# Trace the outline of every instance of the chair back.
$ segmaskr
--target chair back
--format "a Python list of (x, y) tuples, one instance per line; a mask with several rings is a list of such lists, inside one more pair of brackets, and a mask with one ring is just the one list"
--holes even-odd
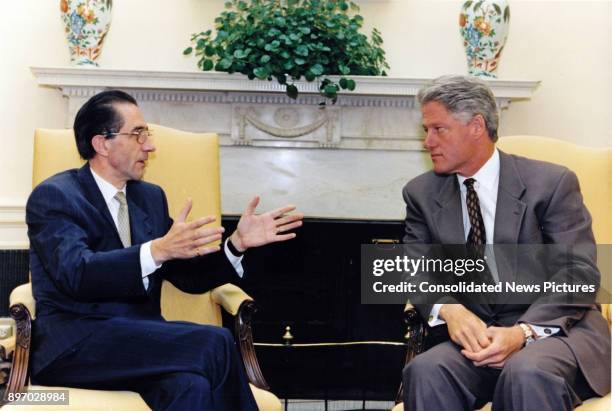
[[(612, 244), (612, 148), (595, 148), (585, 147), (552, 138), (535, 136), (511, 136), (500, 138), (497, 144), (499, 149), (510, 154), (515, 154), (535, 159), (563, 165), (575, 172), (578, 178), (585, 204), (591, 214), (593, 221), (593, 230), (597, 244)], [(612, 266), (610, 253), (600, 253), (598, 264), (600, 268)], [(602, 304), (602, 312), (610, 324), (612, 320), (610, 304)], [(608, 272), (607, 277), (612, 276), (612, 272)]]
[[(197, 218), (208, 215), (214, 215), (217, 219), (214, 225), (220, 225), (220, 184), (218, 135), (209, 133), (191, 133), (157, 125), (150, 124), (156, 151), (150, 154), (144, 180), (157, 184), (163, 188), (167, 196), (171, 216), (177, 216), (189, 196), (194, 201), (190, 217)], [(56, 130), (48, 129), (35, 130), (33, 166), (33, 186), (53, 175), (64, 170), (79, 167), (84, 163), (77, 151), (73, 131), (69, 129)], [(162, 289), (162, 313), (167, 320), (181, 320), (204, 324), (221, 325), (221, 314), (219, 306), (212, 301), (211, 292), (197, 295), (183, 293), (168, 282), (164, 282)]]
[(612, 184), (612, 148), (593, 148), (580, 146), (567, 142), (551, 138), (535, 136), (511, 136), (500, 138), (497, 145), (502, 151), (527, 157), (563, 165), (575, 172), (579, 180), (584, 201), (593, 219), (593, 230), (598, 244), (612, 244)]

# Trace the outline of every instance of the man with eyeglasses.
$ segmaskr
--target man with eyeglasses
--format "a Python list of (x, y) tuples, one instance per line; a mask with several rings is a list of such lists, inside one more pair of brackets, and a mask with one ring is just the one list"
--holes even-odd
[(211, 216), (185, 222), (192, 206), (189, 200), (174, 223), (169, 215), (166, 198), (161, 187), (142, 181), (149, 153), (156, 151), (152, 135), (135, 100), (124, 92), (113, 90), (99, 93), (86, 102), (76, 115), (74, 129), (78, 152), (88, 162), (81, 168), (62, 172), (44, 181), (33, 190), (26, 207), (30, 251), (32, 283), (37, 315), (33, 330), (33, 343), (30, 369), (32, 380), (40, 384), (100, 389), (137, 391), (153, 410), (253, 410), (257, 408), (231, 334), (224, 328), (163, 320), (160, 310), (161, 281), (166, 279), (185, 291), (202, 292), (243, 276), (242, 253), (249, 248), (294, 238), (296, 234), (287, 232), (301, 225), (302, 213), (288, 214), (296, 207), (287, 206), (259, 215), (255, 214), (258, 196), (250, 202), (235, 231), (221, 247), (209, 245), (222, 238), (223, 228), (205, 227), (215, 219)]

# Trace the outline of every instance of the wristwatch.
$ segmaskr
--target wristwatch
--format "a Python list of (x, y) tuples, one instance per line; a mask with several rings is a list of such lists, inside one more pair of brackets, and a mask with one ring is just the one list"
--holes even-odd
[(522, 323), (517, 324), (519, 325), (519, 326), (522, 330), (524, 335), (525, 341), (524, 346), (526, 346), (532, 343), (536, 340), (535, 335), (532, 329), (529, 325)]

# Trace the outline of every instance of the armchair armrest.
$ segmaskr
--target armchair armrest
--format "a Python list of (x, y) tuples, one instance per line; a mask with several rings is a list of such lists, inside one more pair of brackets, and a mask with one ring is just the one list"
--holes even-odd
[[(407, 331), (404, 337), (407, 343), (407, 351), (405, 360), (405, 364), (412, 360), (415, 356), (422, 352), (424, 347), (425, 325), (417, 311), (412, 304), (408, 303), (404, 309), (404, 323), (405, 321)], [(396, 404), (403, 401), (403, 384), (400, 383), (400, 386), (395, 400)]]
[(0, 386), (4, 385), (8, 382), (8, 378), (12, 364), (11, 360), (15, 347), (15, 335), (1, 341), (0, 342)]
[(257, 310), (255, 303), (251, 297), (238, 287), (232, 284), (226, 284), (212, 290), (211, 295), (212, 300), (226, 311), (235, 317), (234, 329), (238, 344), (239, 350), (244, 362), (246, 372), (250, 382), (255, 386), (261, 389), (268, 390), (269, 386), (264, 378), (256, 356), (253, 340), (251, 323), (252, 321), (252, 316)]
[(9, 311), (10, 315), (15, 321), (15, 336), (11, 362), (9, 368), (8, 381), (0, 405), (6, 402), (9, 393), (25, 392), (25, 386), (27, 378), (31, 337), (31, 317), (30, 312), (27, 306), (21, 303), (17, 303), (13, 304), (13, 292), (11, 295), (11, 305)]
[(19, 286), (14, 289), (11, 293), (9, 298), (11, 307), (15, 305), (20, 304), (24, 305), (27, 309), (32, 320), (36, 319), (35, 301), (33, 296), (31, 283), (27, 283)]
[(224, 310), (234, 316), (238, 314), (241, 304), (245, 301), (253, 301), (253, 299), (240, 288), (232, 284), (225, 284), (216, 288), (211, 291), (211, 297), (214, 302), (224, 308)]

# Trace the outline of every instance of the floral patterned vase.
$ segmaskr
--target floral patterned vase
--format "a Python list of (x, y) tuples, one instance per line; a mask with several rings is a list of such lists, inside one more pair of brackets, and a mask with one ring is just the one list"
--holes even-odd
[(112, 0), (60, 0), (61, 17), (64, 24), (69, 47), (72, 64), (83, 66), (99, 66), (95, 61), (100, 54), (103, 41), (109, 29), (111, 20)]
[(510, 10), (507, 0), (481, 0), (475, 1), (469, 0), (464, 3), (462, 7), (459, 20), (460, 30), (466, 51), (469, 74), (481, 77), (497, 77), (496, 73), (502, 51), (504, 47), (508, 33), (510, 17)]

